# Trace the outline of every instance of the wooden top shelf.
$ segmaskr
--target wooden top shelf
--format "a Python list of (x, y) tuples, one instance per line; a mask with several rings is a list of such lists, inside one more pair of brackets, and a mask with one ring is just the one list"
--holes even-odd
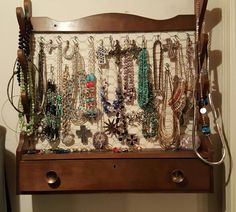
[(33, 32), (51, 32), (60, 32), (64, 33), (69, 32), (92, 33), (114, 33), (141, 32), (146, 32), (179, 31), (195, 31), (195, 15), (179, 15), (175, 17), (169, 19), (163, 20), (156, 20), (134, 15), (118, 13), (105, 13), (103, 14), (94, 15), (82, 18), (72, 21), (58, 21), (51, 19), (47, 17), (32, 17), (31, 22), (33, 26)]

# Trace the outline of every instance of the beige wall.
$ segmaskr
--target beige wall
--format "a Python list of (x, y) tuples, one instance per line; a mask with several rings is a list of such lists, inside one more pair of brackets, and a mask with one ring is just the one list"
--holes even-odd
[[(167, 212), (173, 211), (178, 212), (218, 212), (224, 211), (225, 201), (224, 194), (225, 192), (222, 186), (223, 176), (223, 167), (216, 169), (216, 186), (214, 194), (134, 194), (127, 193), (111, 194), (89, 194), (67, 195), (53, 195), (15, 196), (15, 179), (14, 166), (14, 155), (17, 144), (17, 134), (7, 128), (7, 141), (6, 146), (8, 150), (7, 157), (8, 173), (9, 185), (11, 190), (12, 202), (14, 206), (12, 211), (31, 212), (46, 212), (53, 211), (62, 212), (66, 211), (73, 212), (97, 212), (101, 211), (106, 212), (110, 211), (115, 212), (152, 212), (154, 211)], [(33, 16), (48, 16), (58, 20), (67, 20), (74, 19), (89, 15), (106, 12), (126, 12), (157, 19), (164, 19), (182, 13), (193, 13), (193, 0), (167, 0), (128, 0), (111, 1), (107, 0), (88, 0), (84, 1), (80, 0), (53, 0), (33, 0)], [(17, 22), (15, 16), (15, 7), (23, 5), (21, 0), (6, 1), (1, 5), (0, 10), (1, 17), (0, 22), (1, 31), (0, 36), (1, 40), (0, 65), (1, 63), (0, 88), (1, 92), (0, 101), (0, 105), (3, 105), (6, 99), (6, 85), (11, 73), (16, 54), (18, 30)], [(221, 10), (226, 7), (229, 1), (209, 0), (207, 20), (211, 23), (206, 26), (207, 30), (212, 28), (212, 46), (211, 44), (213, 62), (210, 64), (215, 71), (214, 79), (219, 81), (216, 85), (221, 90), (214, 97), (219, 102), (218, 107), (223, 103), (223, 111), (229, 107), (225, 102), (225, 97), (221, 94), (227, 92), (227, 86), (223, 82), (225, 78), (224, 72), (221, 60), (223, 57), (223, 62), (230, 59), (221, 53), (225, 45), (231, 46), (227, 43), (224, 43), (224, 37), (229, 35), (224, 33), (228, 30), (224, 25), (225, 10)], [(4, 119), (11, 128), (16, 129), (17, 115), (7, 102), (3, 109)], [(223, 113), (226, 124), (226, 133), (231, 135), (229, 129), (230, 124), (229, 113)], [(225, 191), (230, 195), (233, 189)], [(0, 124), (6, 126), (2, 118)], [(229, 196), (227, 196), (227, 201), (230, 206)], [(228, 206), (226, 211), (230, 211)]]

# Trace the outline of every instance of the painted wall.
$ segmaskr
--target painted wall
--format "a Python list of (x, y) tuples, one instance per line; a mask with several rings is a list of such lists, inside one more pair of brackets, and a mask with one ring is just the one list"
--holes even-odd
[[(218, 212), (224, 211), (225, 192), (222, 186), (223, 175), (223, 167), (216, 168), (216, 185), (214, 194), (144, 194), (125, 193), (113, 194), (89, 194), (67, 195), (27, 195), (15, 196), (15, 177), (14, 156), (18, 140), (15, 132), (17, 124), (17, 115), (6, 100), (6, 90), (7, 82), (11, 74), (16, 55), (18, 32), (18, 27), (15, 15), (15, 6), (22, 6), (23, 0), (12, 0), (10, 1), (4, 1), (0, 8), (1, 17), (0, 22), (1, 33), (0, 34), (1, 41), (0, 61), (1, 71), (0, 80), (1, 78), (0, 88), (1, 94), (0, 99), (0, 103), (2, 114), (0, 125), (6, 126), (7, 124), (11, 129), (7, 129), (7, 134), (6, 147), (8, 151), (6, 156), (7, 170), (7, 175), (14, 212), (47, 212), (52, 211), (63, 212), (67, 211), (72, 212), (97, 212), (101, 211), (106, 212), (110, 211), (115, 212), (152, 212), (154, 211), (167, 212), (173, 211), (178, 212)], [(167, 1), (161, 0), (128, 0), (111, 1), (107, 0), (89, 0), (85, 1), (79, 0), (69, 0), (65, 1), (59, 0), (55, 1), (39, 0), (33, 0), (33, 16), (48, 16), (58, 20), (70, 20), (94, 14), (108, 12), (122, 12), (144, 16), (156, 19), (161, 19), (168, 18), (183, 13), (193, 13), (193, 0), (171, 0)], [(222, 90), (224, 86), (222, 83), (223, 75), (222, 66), (223, 32), (222, 15), (223, 1), (217, 0), (209, 0), (207, 20), (206, 30), (212, 30), (211, 53), (212, 60), (211, 67), (215, 74), (213, 80), (218, 80), (219, 84), (215, 81), (215, 86)], [(224, 99), (221, 92), (216, 92), (215, 98), (218, 102), (217, 106), (219, 108)], [(16, 88), (16, 95), (18, 89)]]

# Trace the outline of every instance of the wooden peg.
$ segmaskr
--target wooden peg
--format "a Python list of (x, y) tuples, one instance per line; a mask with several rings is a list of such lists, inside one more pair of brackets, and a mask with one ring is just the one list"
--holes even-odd
[(25, 18), (24, 13), (22, 7), (17, 7), (16, 10), (16, 14), (19, 26), (20, 32), (23, 34), (25, 34)]
[(27, 59), (22, 49), (18, 49), (17, 54), (17, 58), (22, 68), (22, 70), (24, 77), (24, 82), (26, 86), (28, 82), (27, 79), (28, 66)]
[(199, 18), (199, 29), (198, 34), (199, 32), (199, 38), (201, 33), (201, 32), (204, 19), (207, 6), (208, 0), (195, 0), (195, 12), (196, 18)]
[(31, 18), (32, 16), (32, 4), (31, 0), (24, 0), (24, 5), (25, 17), (27, 18)]
[(203, 34), (201, 35), (200, 44), (200, 67), (199, 67), (200, 69), (200, 71), (202, 67), (204, 62), (205, 57), (207, 53), (208, 41), (208, 34)]
[(28, 67), (27, 59), (25, 55), (23, 50), (22, 49), (18, 49), (17, 52), (17, 58), (21, 65), (23, 69), (27, 69)]
[(30, 115), (29, 117), (30, 111), (30, 103), (27, 92), (26, 91), (22, 91), (21, 94), (21, 101), (23, 108), (24, 113), (26, 117), (27, 122), (31, 121), (30, 120)]

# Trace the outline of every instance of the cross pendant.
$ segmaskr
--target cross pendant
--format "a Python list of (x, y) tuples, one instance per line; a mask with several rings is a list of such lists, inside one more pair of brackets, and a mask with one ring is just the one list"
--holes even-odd
[(80, 125), (80, 130), (76, 130), (76, 133), (79, 139), (80, 137), (82, 142), (85, 146), (86, 145), (88, 144), (88, 137), (92, 137), (92, 134), (90, 130), (85, 127), (87, 126), (83, 125), (81, 127)]
[(122, 50), (118, 40), (116, 40), (115, 49), (110, 51), (109, 52), (109, 56), (115, 57), (115, 63), (119, 66), (121, 62), (121, 58), (124, 53)]

